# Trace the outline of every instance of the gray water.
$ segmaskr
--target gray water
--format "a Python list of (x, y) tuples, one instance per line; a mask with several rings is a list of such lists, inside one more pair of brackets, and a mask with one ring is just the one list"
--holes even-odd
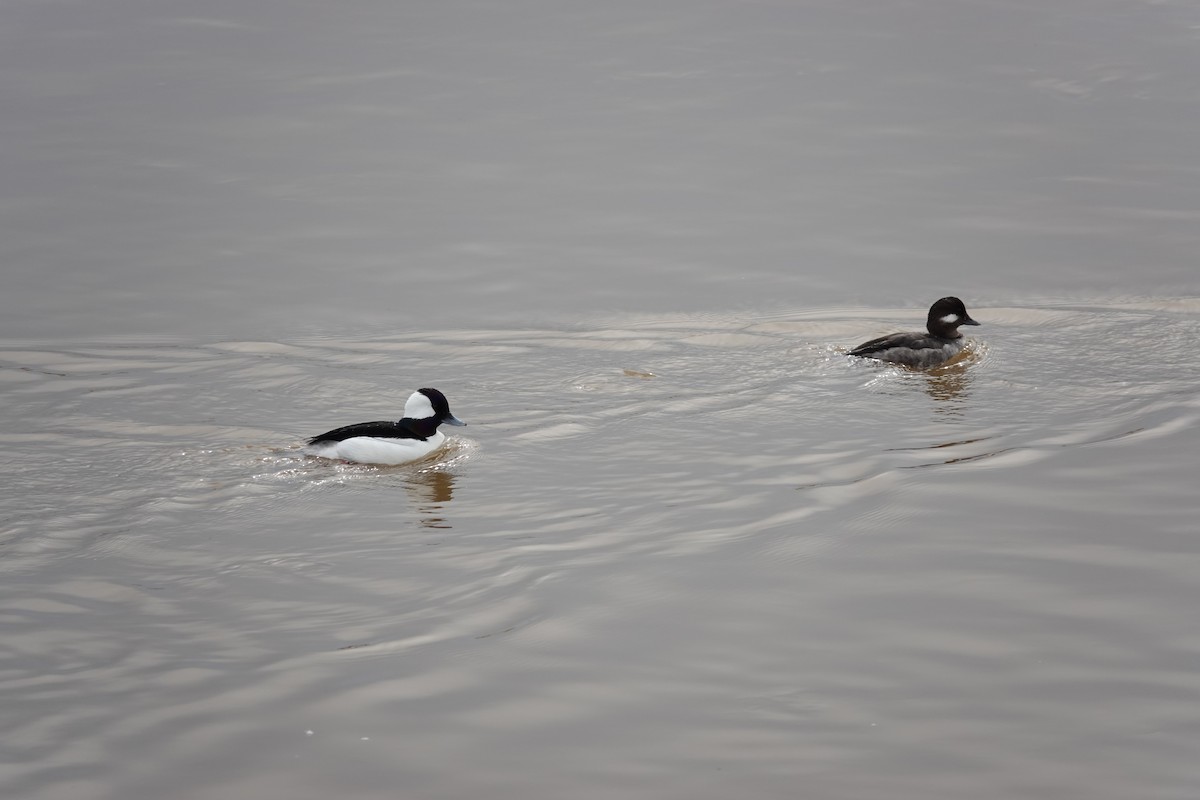
[[(1173, 2), (421, 3), (91, 4), (4, 2), (0, 30), (0, 422), (0, 797), (43, 800), (274, 798), (981, 798), (1194, 799), (1200, 791), (1200, 548), (1198, 518), (1200, 253), (1200, 8)], [(409, 391), (438, 386), (468, 424), (433, 459), (392, 469), (303, 458), (303, 437), (346, 423), (397, 417)], [(919, 327), (933, 298), (958, 293), (979, 322), (963, 360), (925, 374), (845, 357), (844, 349), (890, 330)]]

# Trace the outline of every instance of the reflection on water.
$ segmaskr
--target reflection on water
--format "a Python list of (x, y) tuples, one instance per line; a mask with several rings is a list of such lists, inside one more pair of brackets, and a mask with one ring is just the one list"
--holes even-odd
[(968, 411), (973, 376), (985, 360), (985, 348), (977, 343), (971, 343), (954, 359), (940, 366), (924, 369), (889, 363), (854, 359), (857, 366), (868, 367), (877, 373), (870, 383), (895, 397), (906, 396), (918, 384), (934, 402), (933, 409), (935, 413), (951, 418), (962, 418)]
[(435, 468), (427, 468), (421, 470), (406, 482), (405, 486), (420, 516), (420, 525), (431, 528), (448, 529), (452, 527), (444, 516), (445, 508), (453, 497), (455, 478), (450, 472)]
[(948, 363), (927, 371), (925, 375), (925, 390), (935, 402), (934, 410), (939, 413), (956, 416), (961, 416), (965, 413), (973, 369), (974, 365), (980, 360), (973, 351), (964, 350), (959, 357)]

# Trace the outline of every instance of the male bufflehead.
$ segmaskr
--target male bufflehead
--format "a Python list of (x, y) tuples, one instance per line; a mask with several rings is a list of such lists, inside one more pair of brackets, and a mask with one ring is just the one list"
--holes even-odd
[(304, 452), (309, 455), (362, 463), (392, 465), (401, 464), (422, 458), (440, 447), (446, 437), (437, 429), (440, 424), (462, 426), (467, 424), (451, 414), (446, 397), (438, 389), (422, 388), (412, 394), (406, 402), (403, 418), (398, 421), (381, 421), (355, 424), (335, 429), (310, 439)]
[(945, 297), (936, 301), (929, 310), (927, 321), (927, 333), (917, 332), (896, 333), (868, 341), (849, 351), (850, 355), (876, 359), (921, 368), (933, 367), (944, 363), (959, 353), (963, 349), (964, 339), (958, 329), (961, 325), (977, 326), (981, 324), (969, 316), (962, 301), (956, 297)]

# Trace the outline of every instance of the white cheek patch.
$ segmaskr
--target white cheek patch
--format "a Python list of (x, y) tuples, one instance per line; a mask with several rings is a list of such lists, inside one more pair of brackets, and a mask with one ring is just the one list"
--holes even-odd
[(956, 314), (949, 314), (940, 318), (941, 322), (948, 324), (952, 324), (959, 321), (959, 316)]
[(430, 401), (423, 393), (417, 392), (410, 396), (406, 403), (403, 416), (413, 419), (423, 419), (433, 417), (435, 414)]

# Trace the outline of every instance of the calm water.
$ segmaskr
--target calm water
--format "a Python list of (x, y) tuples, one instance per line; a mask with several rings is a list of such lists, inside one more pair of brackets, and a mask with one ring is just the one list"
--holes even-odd
[[(0, 622), (0, 796), (25, 800), (283, 798), (708, 798), (1193, 800), (1200, 791), (1200, 498), (1200, 374), (1200, 225), (1200, 9), (1175, 2), (916, 2), (286, 4), (163, 5), (3, 2), (0, 32), (0, 270)], [(394, 417), (417, 386), (438, 386), (467, 423), (436, 458), (399, 469), (336, 465), (299, 456), (302, 438), (344, 423)], [(845, 358), (843, 349), (890, 330), (918, 327), (931, 300), (955, 292), (981, 323), (962, 362), (925, 374)]]

